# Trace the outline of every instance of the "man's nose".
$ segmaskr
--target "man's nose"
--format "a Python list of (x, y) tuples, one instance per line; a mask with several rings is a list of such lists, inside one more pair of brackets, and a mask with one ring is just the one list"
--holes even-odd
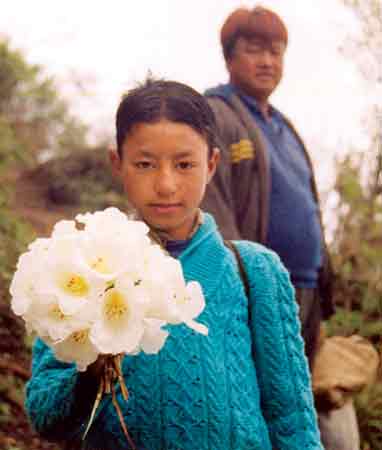
[(155, 188), (158, 194), (162, 196), (170, 196), (176, 192), (177, 186), (177, 177), (173, 169), (169, 168), (164, 168), (159, 170), (156, 178)]
[(264, 50), (261, 55), (261, 61), (262, 65), (269, 66), (272, 64), (272, 56), (269, 50)]

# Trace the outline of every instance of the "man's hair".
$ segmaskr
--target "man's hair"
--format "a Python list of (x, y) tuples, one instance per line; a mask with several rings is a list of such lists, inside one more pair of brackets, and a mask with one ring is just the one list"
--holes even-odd
[(150, 78), (141, 85), (130, 91), (123, 97), (119, 105), (116, 115), (116, 137), (118, 154), (122, 159), (122, 146), (125, 139), (128, 134), (134, 126), (140, 123), (156, 123), (163, 119), (188, 125), (205, 138), (209, 149), (209, 155), (216, 144), (216, 139), (217, 129), (214, 114), (211, 108), (204, 97), (195, 90), (184, 84), (175, 81), (155, 80)]
[(252, 38), (258, 38), (266, 41), (277, 40), (283, 41), (287, 46), (288, 40), (288, 32), (286, 26), (278, 15), (272, 11), (263, 7), (258, 6), (251, 10), (244, 8), (237, 9), (230, 14), (222, 26), (220, 36), (221, 43), (225, 60), (229, 60), (232, 56), (236, 42), (239, 37)]

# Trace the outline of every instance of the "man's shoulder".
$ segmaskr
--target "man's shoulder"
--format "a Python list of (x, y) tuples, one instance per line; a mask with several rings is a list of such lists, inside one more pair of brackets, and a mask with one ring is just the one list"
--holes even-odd
[(222, 137), (225, 142), (236, 142), (236, 138), (246, 132), (235, 109), (232, 106), (228, 92), (226, 92), (224, 96), (218, 89), (213, 89), (206, 91), (205, 95), (208, 103), (214, 113), (217, 125)]
[(214, 112), (219, 115), (223, 114), (234, 115), (235, 114), (230, 103), (230, 99), (233, 93), (231, 86), (228, 84), (222, 84), (208, 89), (203, 93)]
[(234, 111), (226, 98), (218, 96), (210, 95), (212, 96), (206, 96), (207, 101), (211, 107), (215, 114), (226, 115), (230, 115), (234, 117), (236, 117), (235, 111)]
[(228, 83), (226, 84), (218, 84), (217, 86), (211, 87), (205, 90), (204, 95), (204, 96), (208, 98), (213, 97), (217, 97), (222, 99), (224, 98), (228, 98), (232, 95), (233, 91), (233, 90), (232, 86)]

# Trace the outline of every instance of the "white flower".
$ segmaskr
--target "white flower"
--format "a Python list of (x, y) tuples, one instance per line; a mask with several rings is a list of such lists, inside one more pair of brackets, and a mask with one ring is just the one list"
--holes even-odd
[(88, 309), (76, 317), (61, 308), (60, 303), (65, 303), (62, 294), (60, 297), (58, 289), (52, 289), (46, 281), (51, 273), (52, 268), (50, 251), (55, 247), (50, 240), (49, 244), (44, 238), (36, 241), (31, 245), (31, 251), (27, 252), (20, 256), (17, 267), (17, 270), (12, 280), (10, 288), (10, 292), (12, 296), (11, 306), (15, 314), (22, 316), (27, 324), (27, 328), (31, 331), (35, 331), (42, 337), (49, 336), (52, 340), (56, 340), (64, 338), (77, 328), (89, 323), (90, 313), (94, 310)]
[(164, 254), (162, 249), (153, 248), (146, 255), (147, 259), (145, 263), (146, 273), (146, 277), (142, 281), (142, 288), (146, 289), (151, 300), (149, 308), (147, 312), (147, 317), (163, 320), (171, 324), (185, 323), (189, 327), (202, 334), (208, 334), (208, 328), (194, 320), (203, 310), (205, 306), (205, 302), (202, 290), (198, 282), (191, 282), (186, 285), (184, 278), (181, 264), (178, 260)]
[(81, 232), (81, 231), (76, 228), (76, 222), (72, 220), (62, 220), (58, 222), (54, 225), (54, 226), (52, 234), (52, 238), (58, 238), (64, 236), (72, 236), (77, 234)]
[(204, 325), (195, 321), (194, 319), (199, 316), (205, 307), (205, 301), (201, 287), (199, 283), (195, 281), (190, 281), (192, 282), (187, 283), (185, 290), (183, 293), (176, 292), (175, 296), (175, 300), (179, 309), (181, 318), (186, 325), (198, 332), (204, 335), (208, 335), (208, 328)]
[(65, 236), (59, 239), (55, 239), (52, 245), (50, 253), (47, 259), (47, 268), (46, 272), (41, 274), (38, 283), (37, 291), (49, 292), (57, 296), (61, 311), (66, 315), (81, 314), (88, 314), (97, 308), (106, 285), (105, 280), (94, 271), (89, 271), (82, 258), (78, 249), (79, 243), (77, 239)]
[(57, 299), (54, 295), (45, 294), (45, 298), (41, 295), (38, 302), (34, 302), (32, 306), (24, 316), (25, 319), (33, 331), (36, 331), (39, 336), (44, 338), (48, 338), (53, 342), (55, 342), (66, 338), (75, 331), (86, 327), (90, 327), (93, 321), (90, 313), (86, 314), (70, 315), (63, 314)]
[(208, 334), (208, 328), (194, 320), (202, 312), (205, 307), (205, 301), (201, 287), (198, 282), (191, 282), (186, 285), (183, 275), (182, 267), (179, 261), (173, 258), (167, 256), (161, 258), (160, 263), (154, 264), (150, 272), (150, 278), (143, 280), (142, 287), (146, 289), (151, 300), (149, 310), (148, 308), (147, 317), (163, 320), (171, 324), (185, 323), (189, 327), (202, 334)]
[(30, 251), (37, 252), (35, 251), (40, 252), (40, 255), (45, 252), (45, 253), (49, 250), (51, 242), (51, 238), (38, 238), (29, 244), (28, 248)]
[(95, 346), (92, 343), (89, 337), (90, 331), (89, 329), (81, 329), (72, 333), (65, 339), (56, 343), (51, 342), (50, 344), (54, 351), (56, 357), (62, 361), (70, 363), (75, 362), (79, 371), (85, 371), (88, 366), (97, 360), (99, 353)]
[(168, 331), (161, 329), (167, 323), (161, 320), (151, 319), (144, 319), (144, 333), (137, 349), (135, 349), (134, 354), (142, 351), (148, 354), (155, 354), (159, 352), (164, 345), (169, 335)]
[(137, 272), (145, 249), (151, 247), (151, 242), (148, 236), (149, 227), (142, 222), (128, 219), (127, 215), (116, 208), (108, 208), (103, 211), (99, 211), (76, 216), (76, 220), (81, 223), (85, 224), (85, 237), (81, 242), (81, 250), (85, 261), (89, 268), (96, 271), (107, 279), (112, 279), (118, 277), (121, 272)]
[(107, 280), (112, 280), (116, 278), (123, 272), (136, 272), (139, 266), (138, 261), (140, 260), (143, 249), (138, 240), (136, 241), (132, 240), (130, 235), (128, 239), (125, 237), (104, 232), (92, 233), (87, 233), (81, 241), (79, 249), (84, 262), (90, 271), (95, 272), (101, 277)]
[(60, 220), (55, 226), (50, 238), (37, 239), (29, 245), (29, 251), (20, 257), (10, 288), (12, 298), (11, 305), (14, 312), (23, 317), (28, 330), (36, 332), (54, 351), (57, 358), (63, 361), (76, 363), (79, 370), (85, 370), (87, 366), (96, 360), (99, 354), (136, 354), (142, 351), (149, 354), (157, 354), (164, 345), (169, 333), (164, 327), (168, 324), (176, 325), (182, 323), (202, 334), (208, 334), (208, 328), (195, 320), (204, 309), (205, 302), (200, 285), (196, 282), (186, 284), (180, 262), (167, 254), (160, 246), (153, 244), (148, 236), (148, 227), (142, 222), (131, 220), (117, 208), (109, 208), (103, 211), (78, 215), (75, 219), (84, 226), (77, 228), (75, 221)]
[(174, 287), (185, 287), (181, 266), (179, 261), (165, 254), (163, 250), (157, 245), (153, 245), (150, 249), (147, 250), (143, 256), (143, 267), (141, 277), (141, 287), (147, 291), (147, 294), (150, 299), (150, 305), (147, 313), (147, 317), (162, 320), (172, 324), (176, 324), (181, 322), (176, 304), (173, 300), (174, 295), (173, 293)]
[(145, 292), (128, 279), (118, 279), (113, 287), (107, 290), (102, 301), (100, 317), (91, 329), (90, 339), (101, 353), (109, 353), (113, 354), (134, 352), (138, 345), (144, 333), (144, 320), (148, 302)]
[(117, 224), (124, 224), (128, 220), (127, 215), (122, 212), (117, 208), (113, 207), (109, 207), (101, 211), (89, 212), (83, 214), (79, 214), (75, 217), (76, 221), (85, 224), (85, 231), (93, 231), (97, 232), (110, 226), (114, 227), (116, 223)]
[(10, 284), (10, 293), (12, 297), (11, 303), (11, 307), (14, 313), (22, 316), (27, 313), (33, 302), (38, 301), (39, 296), (36, 290), (36, 279), (39, 275), (40, 272), (45, 270), (45, 258), (46, 246), (44, 240), (36, 240), (32, 246), (32, 251), (26, 252), (20, 256), (17, 265), (17, 269)]
[[(22, 269), (24, 263), (20, 262), (20, 257), (19, 262), (20, 268), (16, 271), (11, 282), (10, 289), (10, 293), (12, 297), (11, 306), (12, 311), (17, 315), (24, 315), (28, 310), (35, 297), (35, 294), (33, 286), (33, 280), (34, 280), (32, 271), (27, 271)], [(22, 256), (25, 261), (26, 257), (27, 259), (26, 254)]]
[(85, 225), (85, 231), (89, 233), (98, 233), (105, 230), (110, 236), (119, 235), (129, 238), (130, 236), (134, 240), (141, 238), (145, 242), (149, 242), (147, 235), (149, 231), (148, 227), (145, 223), (140, 221), (130, 220), (128, 216), (115, 207), (111, 207), (99, 212), (80, 214), (75, 217), (77, 221)]

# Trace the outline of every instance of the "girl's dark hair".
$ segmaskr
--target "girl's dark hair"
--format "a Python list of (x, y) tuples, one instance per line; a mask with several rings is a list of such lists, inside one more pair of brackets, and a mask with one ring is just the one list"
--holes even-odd
[(175, 81), (155, 80), (149, 79), (145, 83), (130, 91), (125, 95), (119, 105), (116, 115), (116, 137), (118, 154), (122, 159), (122, 147), (124, 140), (134, 125), (141, 123), (154, 123), (163, 119), (188, 125), (205, 138), (207, 142), (210, 155), (212, 150), (216, 145), (216, 124), (213, 112), (206, 100), (200, 93), (186, 85)]

